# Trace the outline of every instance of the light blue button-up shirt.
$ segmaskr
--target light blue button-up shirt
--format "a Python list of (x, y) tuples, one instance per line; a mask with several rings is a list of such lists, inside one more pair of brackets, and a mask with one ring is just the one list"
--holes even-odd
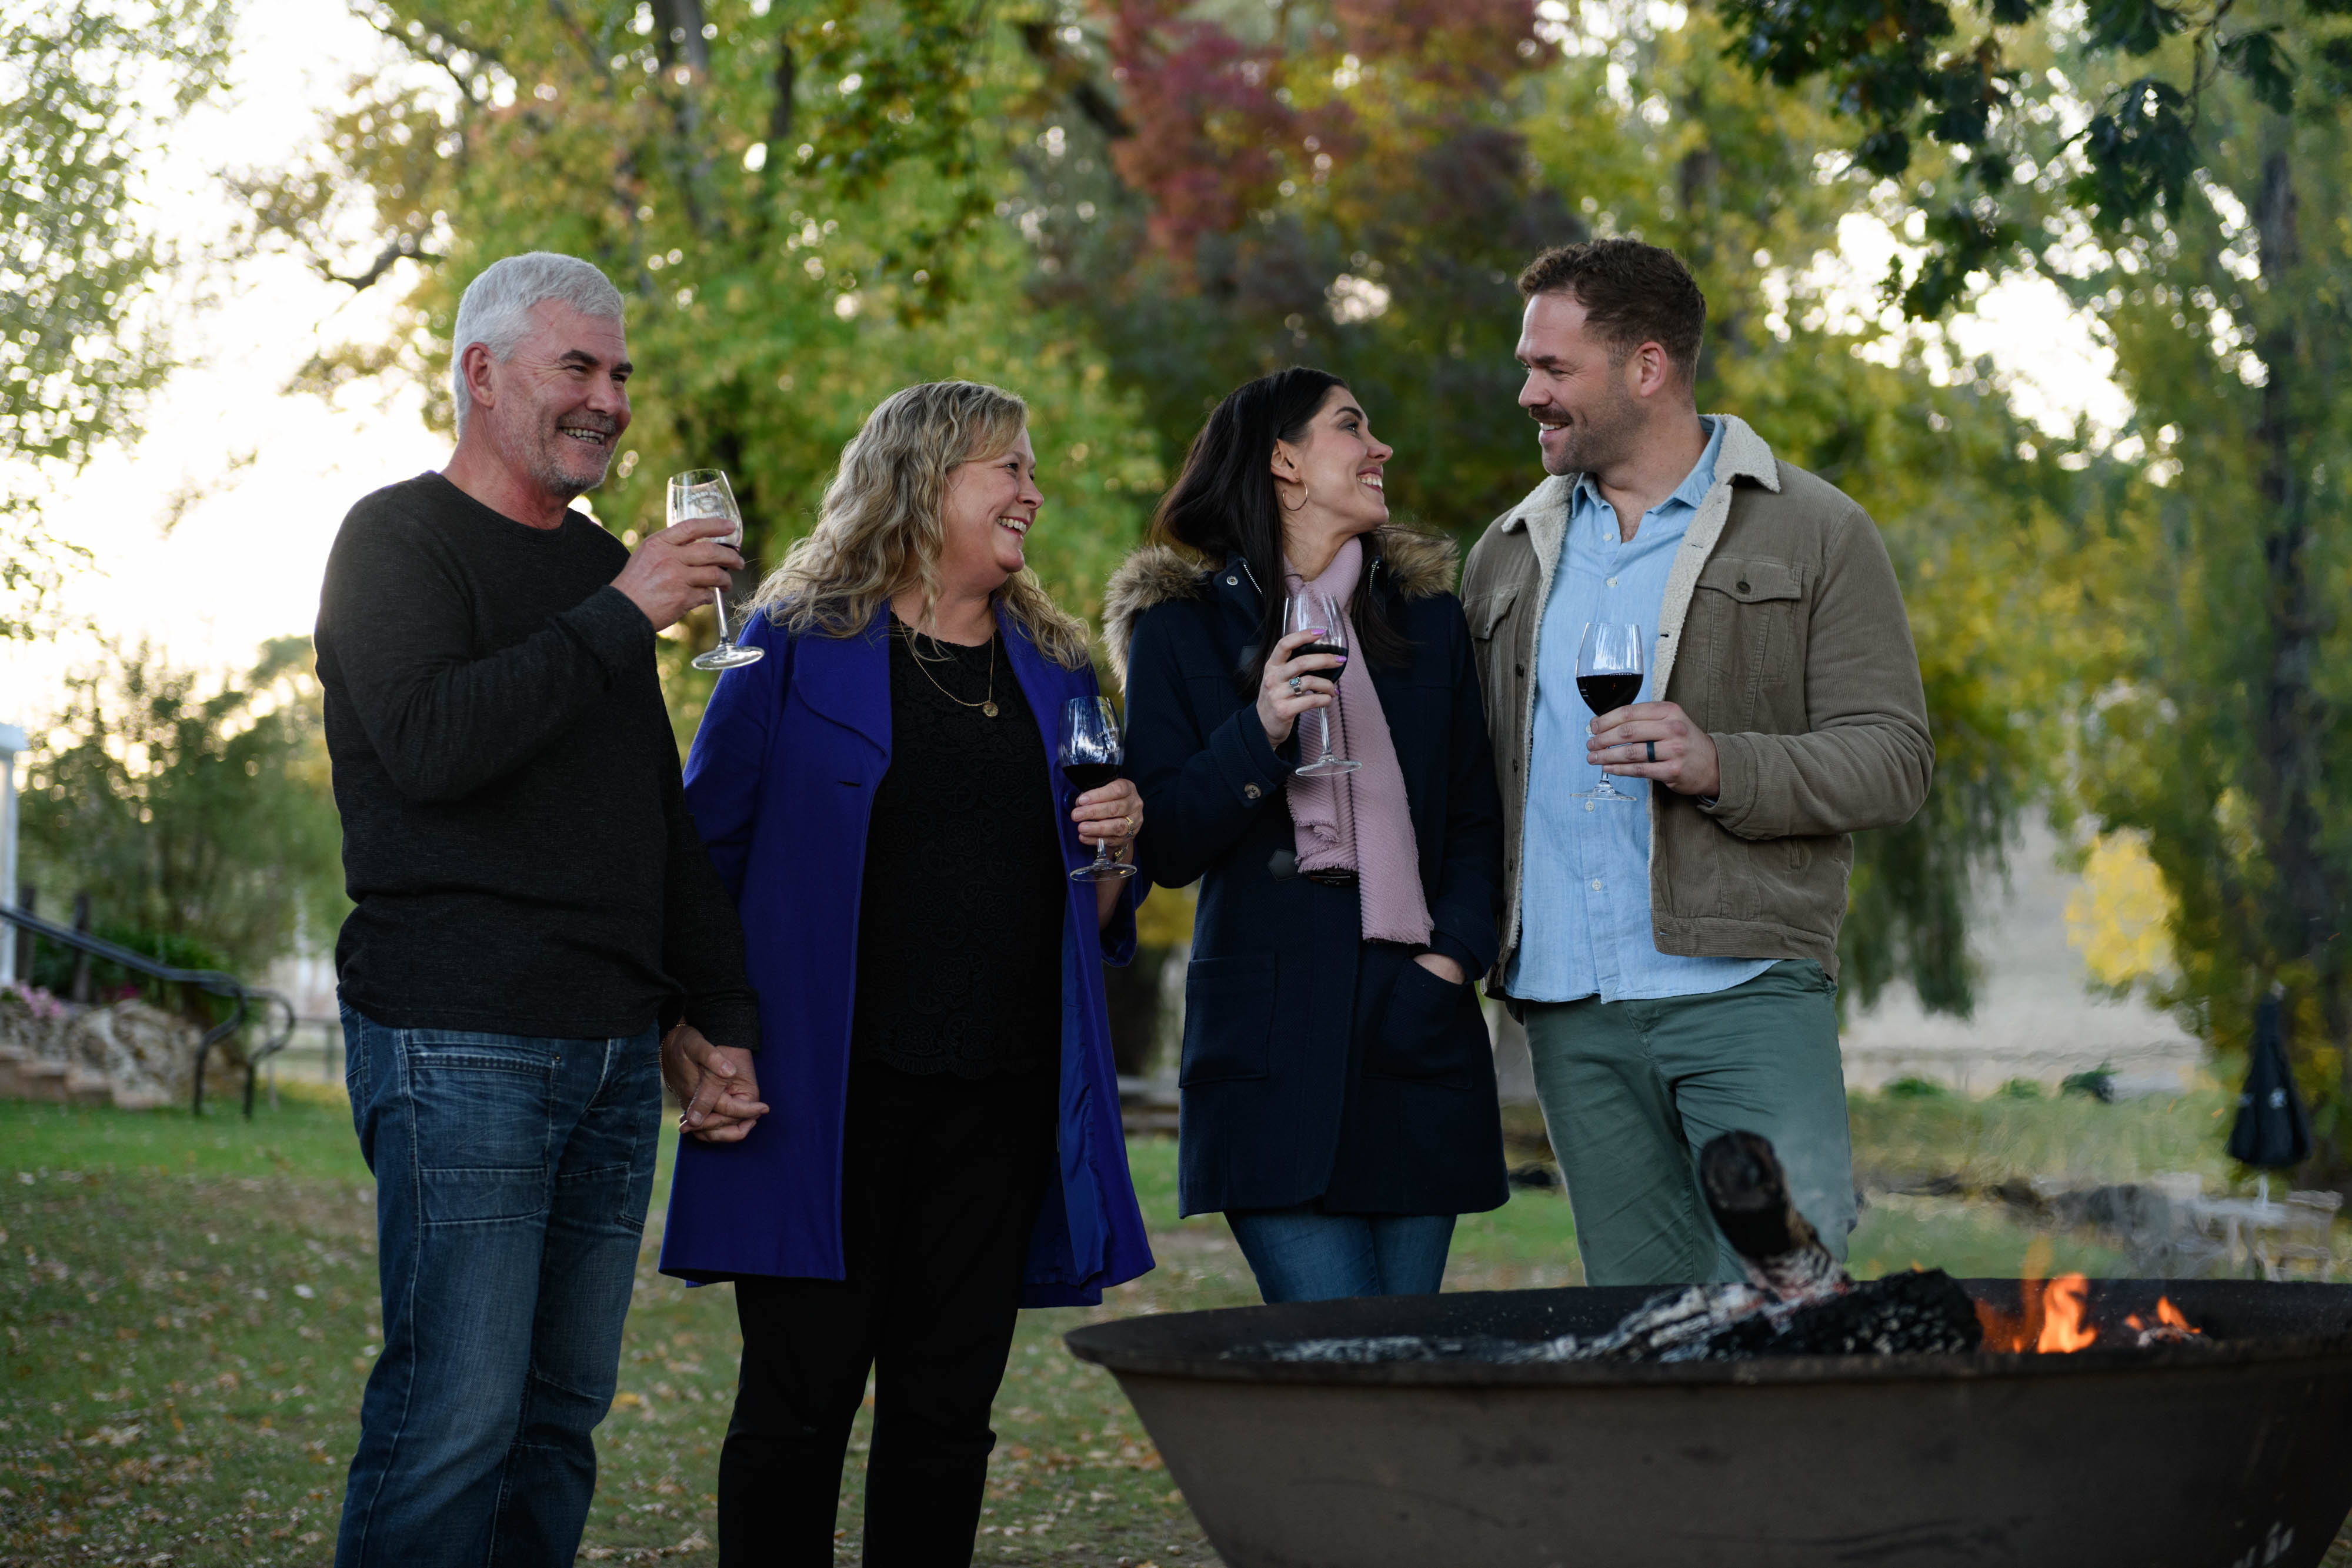
[[(1618, 516), (1588, 473), (1571, 493), (1569, 518), (1538, 637), (1536, 699), (1521, 860), (1522, 934), (1505, 984), (1512, 996), (1529, 1001), (1565, 1002), (1598, 994), (1605, 1003), (1711, 993), (1744, 983), (1770, 967), (1771, 960), (1662, 955), (1654, 943), (1649, 879), (1651, 826), (1646, 779), (1613, 777), (1613, 788), (1633, 797), (1629, 805), (1578, 799), (1571, 793), (1594, 789), (1603, 774), (1585, 759), (1592, 713), (1575, 687), (1578, 652), (1585, 626), (1593, 620), (1639, 624), (1643, 649), (1654, 651), (1666, 581), (1682, 540), (1713, 483), (1725, 427), (1709, 418), (1710, 438), (1697, 463), (1675, 493), (1643, 516), (1632, 542), (1621, 541)], [(1646, 669), (1637, 701), (1655, 700), (1654, 672)]]

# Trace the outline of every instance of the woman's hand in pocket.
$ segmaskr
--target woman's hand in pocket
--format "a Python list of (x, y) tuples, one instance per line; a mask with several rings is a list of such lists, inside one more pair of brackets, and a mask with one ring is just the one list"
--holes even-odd
[(1412, 962), (1449, 984), (1459, 985), (1466, 983), (1466, 977), (1460, 964), (1451, 958), (1433, 951), (1415, 954)]

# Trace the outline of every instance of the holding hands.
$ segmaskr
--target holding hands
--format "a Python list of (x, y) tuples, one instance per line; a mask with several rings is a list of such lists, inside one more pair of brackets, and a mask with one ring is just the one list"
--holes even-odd
[(1310, 627), (1293, 632), (1277, 641), (1267, 662), (1255, 708), (1270, 745), (1277, 748), (1289, 739), (1300, 713), (1330, 706), (1335, 689), (1331, 676), (1345, 665), (1345, 659), (1327, 653), (1295, 657), (1301, 647), (1322, 637), (1322, 629)]
[(661, 1046), (661, 1068), (665, 1081), (682, 1106), (680, 1130), (704, 1142), (719, 1143), (740, 1142), (770, 1107), (760, 1100), (754, 1054), (744, 1049), (714, 1046), (691, 1025), (680, 1023), (665, 1037)]
[(1639, 777), (1657, 782), (1675, 793), (1711, 799), (1718, 794), (1720, 780), (1718, 752), (1711, 738), (1675, 702), (1642, 702), (1614, 709), (1593, 719), (1588, 741), (1588, 762), (1613, 776)]

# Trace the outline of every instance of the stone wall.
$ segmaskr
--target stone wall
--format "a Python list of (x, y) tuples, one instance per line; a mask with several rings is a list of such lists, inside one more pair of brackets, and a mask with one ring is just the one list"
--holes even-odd
[[(37, 990), (15, 985), (0, 988), (0, 1097), (145, 1109), (190, 1101), (200, 1029), (185, 1019), (136, 999), (79, 1009)], [(236, 1101), (244, 1091), (244, 1058), (241, 1045), (233, 1039), (215, 1044), (206, 1068), (206, 1098)]]

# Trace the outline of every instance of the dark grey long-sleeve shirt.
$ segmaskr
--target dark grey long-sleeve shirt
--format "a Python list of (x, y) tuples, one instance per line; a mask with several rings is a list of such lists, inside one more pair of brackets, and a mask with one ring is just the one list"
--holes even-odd
[(346, 1003), (383, 1025), (564, 1037), (614, 1037), (683, 1016), (716, 1044), (756, 1047), (759, 1029), (735, 910), (709, 863), (685, 805), (676, 749), (654, 666), (654, 627), (611, 583), (627, 562), (626, 549), (580, 511), (550, 531), (514, 522), (430, 472), (364, 497), (345, 518), (327, 568), (315, 640), (352, 912), (337, 946), (340, 989)]

